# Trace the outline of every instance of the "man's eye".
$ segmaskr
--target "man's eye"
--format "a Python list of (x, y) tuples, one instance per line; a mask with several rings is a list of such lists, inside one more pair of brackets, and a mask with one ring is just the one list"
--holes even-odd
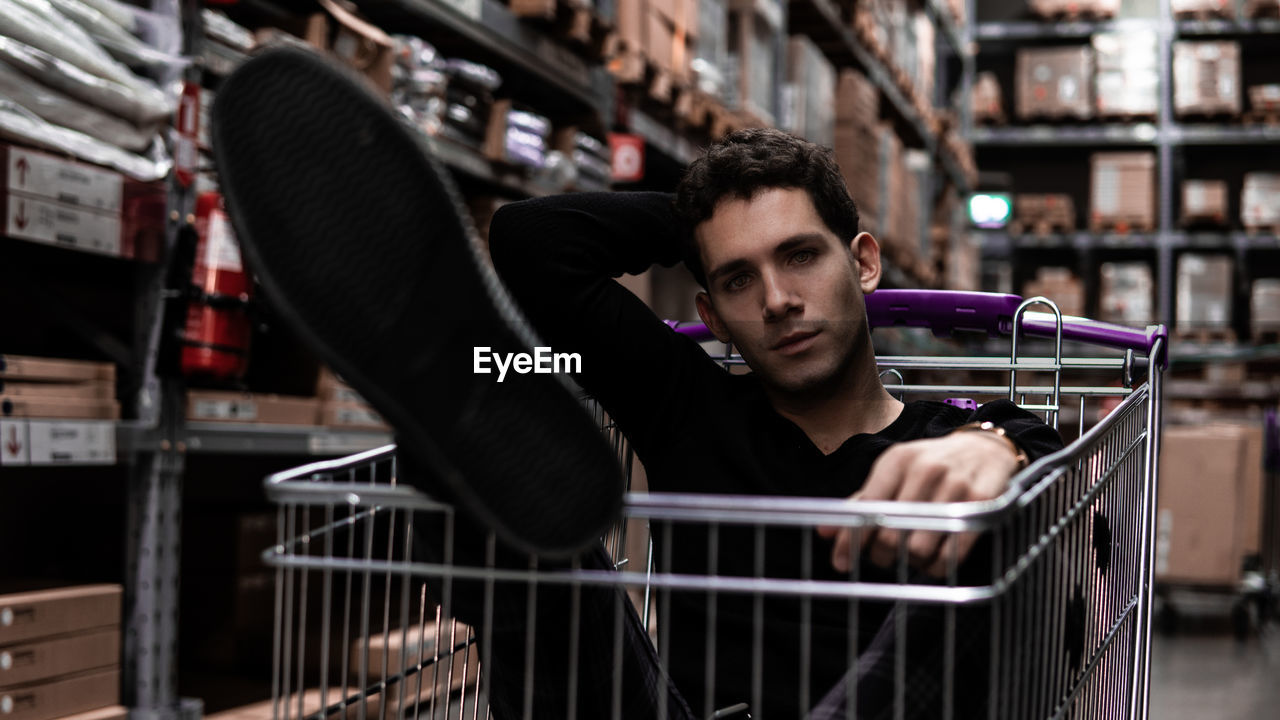
[(749, 281), (749, 277), (744, 274), (740, 274), (733, 277), (725, 283), (725, 287), (730, 290), (737, 290), (746, 286)]
[(813, 259), (817, 254), (811, 250), (802, 250), (792, 254), (792, 261), (796, 263), (806, 263)]

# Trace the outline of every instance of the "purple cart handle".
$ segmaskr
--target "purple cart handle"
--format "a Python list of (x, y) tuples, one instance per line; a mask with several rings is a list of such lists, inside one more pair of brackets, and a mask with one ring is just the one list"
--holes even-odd
[[(948, 337), (956, 330), (982, 332), (994, 337), (1010, 335), (1014, 316), (1023, 299), (1019, 295), (945, 290), (879, 290), (865, 297), (869, 323), (872, 328), (899, 326), (930, 328), (937, 337)], [(1073, 317), (1063, 317), (1063, 339), (1090, 343), (1120, 349), (1130, 349), (1149, 357), (1160, 340), (1167, 340), (1167, 329), (1162, 325), (1136, 329)], [(1052, 338), (1057, 334), (1053, 316), (1045, 313), (1029, 313), (1024, 316), (1023, 327), (1026, 334)], [(700, 342), (714, 339), (709, 330), (700, 323), (681, 325), (666, 321), (674, 330)], [(1167, 358), (1161, 357), (1158, 361), (1164, 366)]]

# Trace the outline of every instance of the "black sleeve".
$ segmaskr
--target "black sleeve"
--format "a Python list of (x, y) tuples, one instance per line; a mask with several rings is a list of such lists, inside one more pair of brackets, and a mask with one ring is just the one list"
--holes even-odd
[(580, 193), (527, 200), (506, 205), (494, 215), (490, 229), (490, 251), (496, 270), (540, 337), (556, 352), (579, 353), (582, 371), (573, 378), (605, 407), (638, 449), (655, 436), (662, 418), (682, 417), (695, 392), (706, 387), (709, 374), (722, 372), (697, 344), (671, 330), (645, 304), (613, 279), (625, 273), (638, 274), (656, 264), (670, 267), (682, 259), (680, 227), (671, 195), (656, 193)]
[(984, 404), (974, 411), (969, 420), (971, 422), (990, 421), (1003, 428), (1006, 432), (1027, 454), (1029, 461), (1033, 461), (1064, 448), (1064, 444), (1058, 432), (1036, 415), (1007, 400), (998, 400)]

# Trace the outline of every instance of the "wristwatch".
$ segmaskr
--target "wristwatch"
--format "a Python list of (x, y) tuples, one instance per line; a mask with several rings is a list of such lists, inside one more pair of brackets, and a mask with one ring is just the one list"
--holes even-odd
[(1014, 455), (1018, 471), (1023, 469), (1029, 465), (1029, 459), (1026, 453), (1008, 434), (1005, 429), (990, 421), (969, 422), (954, 429), (951, 433), (966, 432), (977, 432), (986, 433), (1004, 442)]

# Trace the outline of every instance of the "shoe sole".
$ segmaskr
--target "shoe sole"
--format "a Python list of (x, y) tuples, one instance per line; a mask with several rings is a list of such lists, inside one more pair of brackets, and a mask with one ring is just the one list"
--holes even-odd
[(518, 549), (556, 557), (572, 554), (599, 538), (620, 513), (623, 482), (616, 458), (563, 377), (545, 374), (476, 375), (472, 348), (489, 347), (495, 353), (531, 353), (540, 344), (483, 257), (475, 231), (448, 174), (417, 131), (403, 124), (355, 72), (310, 51), (288, 48), (267, 51), (249, 60), (223, 83), (212, 112), (215, 155), (226, 204), (249, 268), (256, 273), (268, 302), (318, 354), (395, 427), (400, 451), (434, 472), (463, 507)]

